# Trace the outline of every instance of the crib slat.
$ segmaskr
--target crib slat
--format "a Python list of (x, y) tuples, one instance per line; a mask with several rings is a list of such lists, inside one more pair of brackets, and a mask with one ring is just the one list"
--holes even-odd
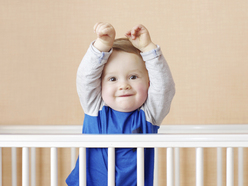
[(79, 150), (79, 186), (86, 186), (86, 148), (84, 147), (80, 147)]
[(138, 147), (137, 150), (137, 186), (144, 186), (144, 148), (142, 147)]
[(222, 186), (222, 148), (218, 147), (220, 148), (217, 148), (217, 186)]
[(226, 186), (233, 186), (234, 184), (234, 162), (233, 158), (234, 156), (233, 152), (233, 148), (228, 147), (227, 150), (226, 157), (227, 155), (226, 160), (226, 170), (227, 168), (226, 173)]
[(204, 177), (203, 174), (204, 176), (203, 171), (203, 148), (196, 148), (196, 186), (203, 186)]
[(108, 148), (108, 186), (115, 186), (115, 148)]
[(0, 146), (0, 186), (2, 186), (2, 149)]
[(222, 148), (217, 148), (217, 186), (222, 186)]
[(51, 160), (50, 159), (51, 163), (50, 161), (51, 164), (51, 186), (57, 186), (58, 184), (58, 168), (57, 153), (57, 148), (53, 147), (52, 149), (51, 147), (51, 158), (50, 156)]
[(16, 149), (17, 148), (13, 147), (11, 149), (11, 154), (12, 158), (11, 162), (12, 166), (12, 186), (17, 186), (17, 162), (16, 158), (17, 159), (16, 153)]
[(167, 186), (173, 186), (173, 181), (174, 177), (173, 172), (173, 165), (174, 167), (173, 160), (173, 148), (169, 147), (171, 148), (167, 148)]
[(238, 186), (243, 186), (243, 148), (238, 148)]
[(71, 170), (73, 170), (75, 165), (76, 159), (76, 148), (71, 148)]
[(154, 148), (154, 180), (153, 184), (154, 186), (158, 186), (158, 148)]
[(174, 148), (174, 154), (175, 162), (174, 160), (175, 164), (175, 180), (174, 178), (175, 182), (175, 186), (180, 186), (180, 149), (178, 148)]
[(36, 148), (32, 147), (34, 148), (31, 148), (31, 186), (35, 186), (36, 184)]
[(23, 147), (22, 150), (22, 186), (29, 186), (29, 148), (27, 147)]

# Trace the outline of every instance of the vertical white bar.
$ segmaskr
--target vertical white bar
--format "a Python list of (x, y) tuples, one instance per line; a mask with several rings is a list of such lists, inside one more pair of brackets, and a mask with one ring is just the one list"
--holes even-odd
[(71, 170), (73, 170), (75, 165), (76, 159), (76, 148), (71, 148)]
[(173, 166), (174, 166), (173, 161), (173, 148), (167, 148), (167, 186), (173, 186), (174, 182), (173, 184), (174, 177)]
[(175, 164), (175, 179), (174, 177), (175, 182), (175, 186), (180, 186), (180, 149), (178, 148), (174, 148), (174, 152), (175, 162), (174, 160)]
[(203, 148), (196, 148), (196, 186), (203, 186), (203, 179), (204, 181), (203, 175), (204, 177), (203, 170)]
[(0, 146), (0, 186), (2, 186), (2, 149)]
[(108, 186), (115, 186), (115, 148), (108, 148)]
[(12, 160), (11, 164), (12, 162), (12, 186), (17, 186), (17, 160), (16, 151), (16, 147), (12, 147), (11, 149), (12, 153), (11, 154), (12, 158), (11, 162)]
[(34, 148), (31, 148), (31, 186), (35, 186), (36, 184), (36, 148), (32, 147)]
[(86, 186), (86, 148), (84, 147), (80, 147), (79, 150), (79, 186)]
[(217, 186), (222, 186), (222, 148), (218, 147), (220, 148), (217, 148)]
[(57, 186), (58, 184), (58, 168), (57, 153), (57, 148), (53, 147), (51, 149), (51, 157), (49, 158), (51, 158), (50, 162), (51, 160), (50, 164), (51, 162), (51, 186)]
[(158, 186), (158, 148), (154, 148), (154, 179), (153, 184), (154, 186)]
[(137, 150), (137, 186), (144, 186), (144, 148), (142, 147), (138, 147)]
[(238, 148), (238, 186), (243, 186), (243, 148)]
[(234, 166), (233, 153), (233, 148), (228, 147), (227, 150), (226, 157), (227, 155), (226, 160), (226, 170), (227, 168), (226, 173), (226, 186), (233, 186), (234, 184), (234, 168), (233, 170)]
[(22, 150), (22, 186), (29, 186), (29, 148), (27, 147), (23, 147)]

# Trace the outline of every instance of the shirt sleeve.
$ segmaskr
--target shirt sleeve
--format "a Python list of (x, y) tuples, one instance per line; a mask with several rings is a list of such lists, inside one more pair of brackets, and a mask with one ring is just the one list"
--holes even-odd
[(150, 86), (148, 90), (148, 97), (141, 109), (143, 109), (146, 115), (146, 120), (154, 125), (160, 126), (164, 118), (169, 112), (172, 100), (174, 96), (175, 92), (175, 86), (170, 69), (163, 55), (159, 46), (157, 48), (151, 51), (145, 53), (141, 53), (142, 57), (145, 62), (148, 73), (149, 74)]
[(98, 112), (101, 107), (103, 103), (101, 96), (101, 77), (103, 68), (109, 57), (112, 52), (112, 50), (109, 52), (101, 52), (94, 47), (92, 42), (81, 62), (78, 68), (76, 82), (78, 95), (79, 95), (80, 102), (85, 114), (87, 114), (93, 116), (97, 116)]

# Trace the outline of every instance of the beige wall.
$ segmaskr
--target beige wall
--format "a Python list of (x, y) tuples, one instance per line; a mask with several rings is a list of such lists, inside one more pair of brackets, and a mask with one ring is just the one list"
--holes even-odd
[[(141, 0), (133, 1), (97, 0), (93, 1), (79, 0), (64, 1), (58, 0), (49, 1), (41, 0), (32, 1), (0, 0), (0, 117), (0, 125), (8, 125), (35, 124), (39, 125), (60, 124), (75, 124), (82, 125), (83, 119), (83, 113), (78, 100), (75, 84), (76, 70), (90, 42), (96, 38), (92, 30), (93, 25), (99, 21), (112, 23), (117, 32), (117, 37), (123, 37), (125, 32), (138, 23), (144, 24), (149, 30), (154, 42), (160, 45), (171, 68), (176, 85), (176, 95), (173, 101), (171, 111), (162, 124), (241, 124), (248, 123), (248, 72), (248, 21), (248, 4), (246, 0), (239, 0), (235, 1), (229, 0), (210, 1), (182, 0), (177, 1)], [(194, 184), (194, 149), (181, 149), (181, 169), (183, 174), (181, 182), (183, 186)], [(205, 185), (214, 185), (216, 179), (214, 175), (215, 171), (210, 170), (215, 167), (216, 160), (209, 155), (215, 156), (215, 149), (207, 149), (205, 155), (206, 159), (205, 166)], [(61, 181), (59, 185), (64, 185), (63, 180), (69, 173), (69, 150), (61, 149), (60, 166), (68, 171), (60, 172)], [(48, 164), (49, 151), (38, 150), (39, 164)], [(38, 171), (46, 181), (37, 181), (42, 186), (48, 184), (49, 168), (43, 168)], [(6, 172), (4, 172), (4, 180), (7, 186), (10, 181), (10, 169), (6, 166), (10, 156), (4, 156)], [(161, 180), (160, 185), (166, 185), (164, 173), (161, 173)], [(165, 151), (161, 149), (160, 158), (164, 159)], [(7, 154), (11, 151), (7, 149), (2, 153)], [(247, 170), (244, 177), (247, 178)]]

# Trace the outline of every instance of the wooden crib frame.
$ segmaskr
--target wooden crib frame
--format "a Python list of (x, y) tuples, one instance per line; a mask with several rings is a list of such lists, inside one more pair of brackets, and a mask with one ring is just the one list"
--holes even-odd
[[(90, 147), (101, 148), (108, 148), (108, 186), (115, 186), (115, 148), (137, 148), (137, 186), (144, 186), (144, 148), (155, 148), (155, 154), (158, 148), (167, 148), (167, 186), (180, 186), (179, 171), (179, 148), (192, 147), (196, 149), (196, 186), (203, 186), (204, 181), (203, 170), (203, 152), (204, 148), (211, 147), (217, 148), (217, 186), (222, 186), (221, 175), (222, 175), (221, 156), (222, 148), (226, 148), (226, 186), (234, 186), (233, 148), (238, 148), (238, 186), (243, 186), (243, 148), (248, 146), (248, 125), (166, 125), (161, 127), (159, 134), (133, 135), (81, 135), (81, 126), (26, 126), (0, 126), (0, 186), (2, 186), (2, 165), (1, 148), (12, 147), (12, 161), (14, 161), (15, 148), (22, 147), (22, 186), (29, 186), (29, 147), (31, 150), (31, 159), (35, 158), (35, 148), (40, 147), (46, 147), (51, 148), (51, 186), (58, 186), (57, 152), (57, 148), (68, 147), (72, 148), (72, 162), (73, 166), (75, 162), (75, 148), (79, 148), (80, 182), (80, 186), (86, 186), (86, 148)], [(154, 186), (158, 186), (157, 173), (158, 161), (155, 155), (155, 163)], [(15, 171), (12, 170), (12, 186), (16, 186), (14, 179), (16, 179)], [(35, 186), (35, 175), (31, 175), (31, 186)], [(31, 172), (34, 172), (35, 168), (31, 166)]]

